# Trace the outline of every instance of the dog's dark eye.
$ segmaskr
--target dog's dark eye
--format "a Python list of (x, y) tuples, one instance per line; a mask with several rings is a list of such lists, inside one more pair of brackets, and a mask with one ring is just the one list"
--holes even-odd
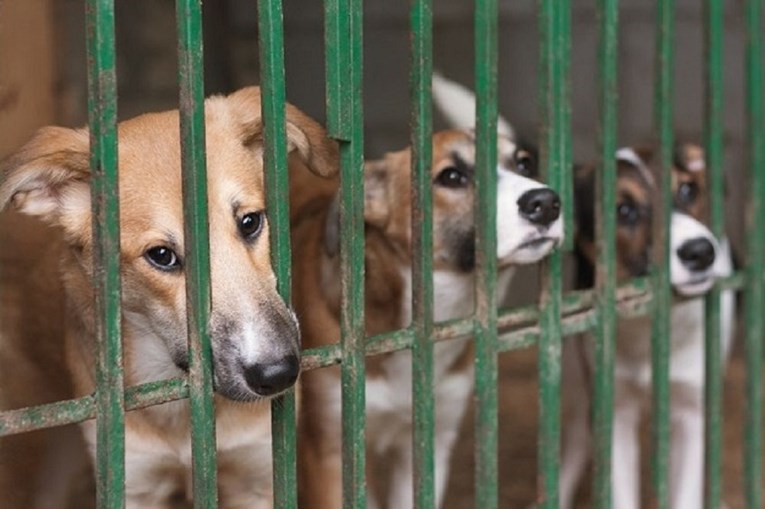
[(441, 186), (449, 188), (458, 188), (465, 187), (468, 183), (468, 179), (467, 175), (454, 167), (447, 167), (438, 174), (436, 178), (436, 183)]
[(149, 249), (145, 252), (145, 258), (156, 268), (165, 271), (173, 271), (179, 269), (181, 265), (178, 257), (173, 250), (165, 246), (157, 246)]
[(619, 204), (617, 210), (617, 219), (620, 224), (633, 225), (637, 223), (640, 216), (639, 209), (633, 204), (628, 202)]
[(516, 162), (516, 172), (523, 176), (530, 177), (536, 174), (536, 162), (533, 156), (528, 152), (524, 150), (519, 150), (516, 154), (515, 158)]
[(263, 212), (253, 212), (243, 215), (239, 220), (238, 228), (240, 233), (245, 240), (252, 240), (258, 236), (262, 229), (264, 221), (264, 216)]
[(699, 193), (698, 185), (694, 182), (684, 182), (679, 185), (676, 195), (678, 202), (681, 204), (689, 204), (695, 201)]

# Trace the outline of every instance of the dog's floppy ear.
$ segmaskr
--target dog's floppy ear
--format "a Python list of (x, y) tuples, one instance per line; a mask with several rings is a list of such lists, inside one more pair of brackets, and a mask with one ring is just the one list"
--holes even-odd
[(366, 163), (364, 170), (364, 214), (365, 222), (376, 227), (384, 228), (387, 224), (390, 216), (389, 191), (389, 176), (388, 165), (385, 159)]
[(53, 225), (68, 227), (76, 227), (70, 221), (80, 222), (88, 218), (90, 213), (89, 168), (89, 137), (86, 129), (77, 130), (59, 127), (46, 127), (39, 130), (37, 134), (17, 152), (2, 162), (3, 179), (0, 189), (0, 209), (11, 209), (27, 215), (36, 216)]
[[(333, 176), (337, 173), (339, 166), (339, 150), (336, 142), (328, 137), (327, 133), (320, 124), (298, 109), (290, 104), (286, 104), (286, 124), (288, 151), (297, 153), (306, 165), (316, 174), (325, 177)], [(261, 93), (259, 87), (246, 87), (234, 93), (227, 97), (235, 114), (241, 116), (243, 129), (242, 136), (243, 142), (247, 145), (257, 142), (262, 142), (263, 134), (263, 126), (261, 114)]]

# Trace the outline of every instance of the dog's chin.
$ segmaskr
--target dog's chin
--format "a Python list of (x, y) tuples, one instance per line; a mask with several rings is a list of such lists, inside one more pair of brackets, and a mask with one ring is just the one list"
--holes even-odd
[(693, 277), (683, 282), (673, 282), (673, 290), (679, 295), (683, 297), (696, 297), (705, 294), (711, 289), (715, 282), (714, 276), (710, 274), (711, 275)]
[(538, 237), (533, 239), (526, 241), (515, 247), (509, 255), (500, 259), (499, 266), (532, 264), (537, 262), (550, 254), (554, 248), (560, 244), (560, 239), (555, 237)]
[(274, 395), (264, 396), (259, 394), (248, 387), (244, 382), (240, 383), (233, 382), (225, 383), (220, 383), (216, 380), (214, 383), (214, 389), (215, 393), (231, 401), (241, 403), (251, 403), (265, 400), (279, 395)]

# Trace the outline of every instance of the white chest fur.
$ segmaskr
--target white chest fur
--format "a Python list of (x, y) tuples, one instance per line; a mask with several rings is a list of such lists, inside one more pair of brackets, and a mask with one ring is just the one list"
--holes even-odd
[[(388, 356), (383, 363), (384, 377), (368, 377), (366, 383), (366, 402), (369, 415), (368, 432), (377, 438), (371, 442), (381, 450), (385, 449), (400, 437), (407, 439), (411, 423), (412, 364), (410, 351), (402, 351)], [(473, 368), (460, 371), (450, 370), (472, 339), (466, 339), (442, 341), (434, 346), (434, 378), (437, 422), (459, 420), (463, 414), (473, 386)], [(436, 322), (466, 317), (473, 313), (474, 305), (475, 279), (473, 275), (441, 271), (434, 271), (434, 318)], [(403, 268), (402, 275), (404, 286), (400, 327), (406, 327), (412, 320), (411, 302), (412, 282), (410, 268)], [(499, 300), (503, 299), (513, 271), (505, 269), (500, 275), (497, 287)]]

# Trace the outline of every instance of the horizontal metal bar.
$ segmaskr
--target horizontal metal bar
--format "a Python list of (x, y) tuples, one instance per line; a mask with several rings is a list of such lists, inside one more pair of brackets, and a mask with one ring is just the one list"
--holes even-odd
[[(0, 412), (0, 437), (15, 434), (80, 422), (94, 418), (93, 395), (76, 399)], [(504, 352), (533, 346), (537, 339), (534, 331), (538, 329), (539, 310), (535, 304), (516, 308), (500, 310), (498, 318), (498, 329), (500, 333), (499, 351)], [(187, 398), (189, 393), (188, 385), (185, 379), (179, 378), (153, 382), (127, 388), (125, 392), (125, 408), (129, 411)], [(580, 290), (564, 294), (562, 308), (562, 335), (567, 336), (591, 330), (597, 323), (593, 308), (595, 295), (593, 290)], [(617, 312), (620, 317), (636, 317), (648, 314), (652, 298), (651, 283), (648, 278), (638, 278), (617, 288)], [(409, 328), (367, 337), (365, 355), (370, 356), (411, 348), (415, 333)], [(342, 357), (339, 344), (303, 350), (301, 368), (305, 371), (340, 364)], [(454, 340), (471, 336), (474, 332), (474, 321), (469, 318), (440, 322), (434, 326), (433, 342)], [(719, 281), (717, 285), (722, 290), (739, 290), (745, 286), (745, 273), (740, 271)]]
[[(0, 437), (37, 430), (72, 424), (95, 418), (96, 411), (94, 395), (47, 404), (0, 412)], [(125, 409), (129, 411), (187, 398), (189, 393), (187, 382), (183, 379), (173, 379), (164, 381), (148, 383), (128, 388), (125, 392)]]

